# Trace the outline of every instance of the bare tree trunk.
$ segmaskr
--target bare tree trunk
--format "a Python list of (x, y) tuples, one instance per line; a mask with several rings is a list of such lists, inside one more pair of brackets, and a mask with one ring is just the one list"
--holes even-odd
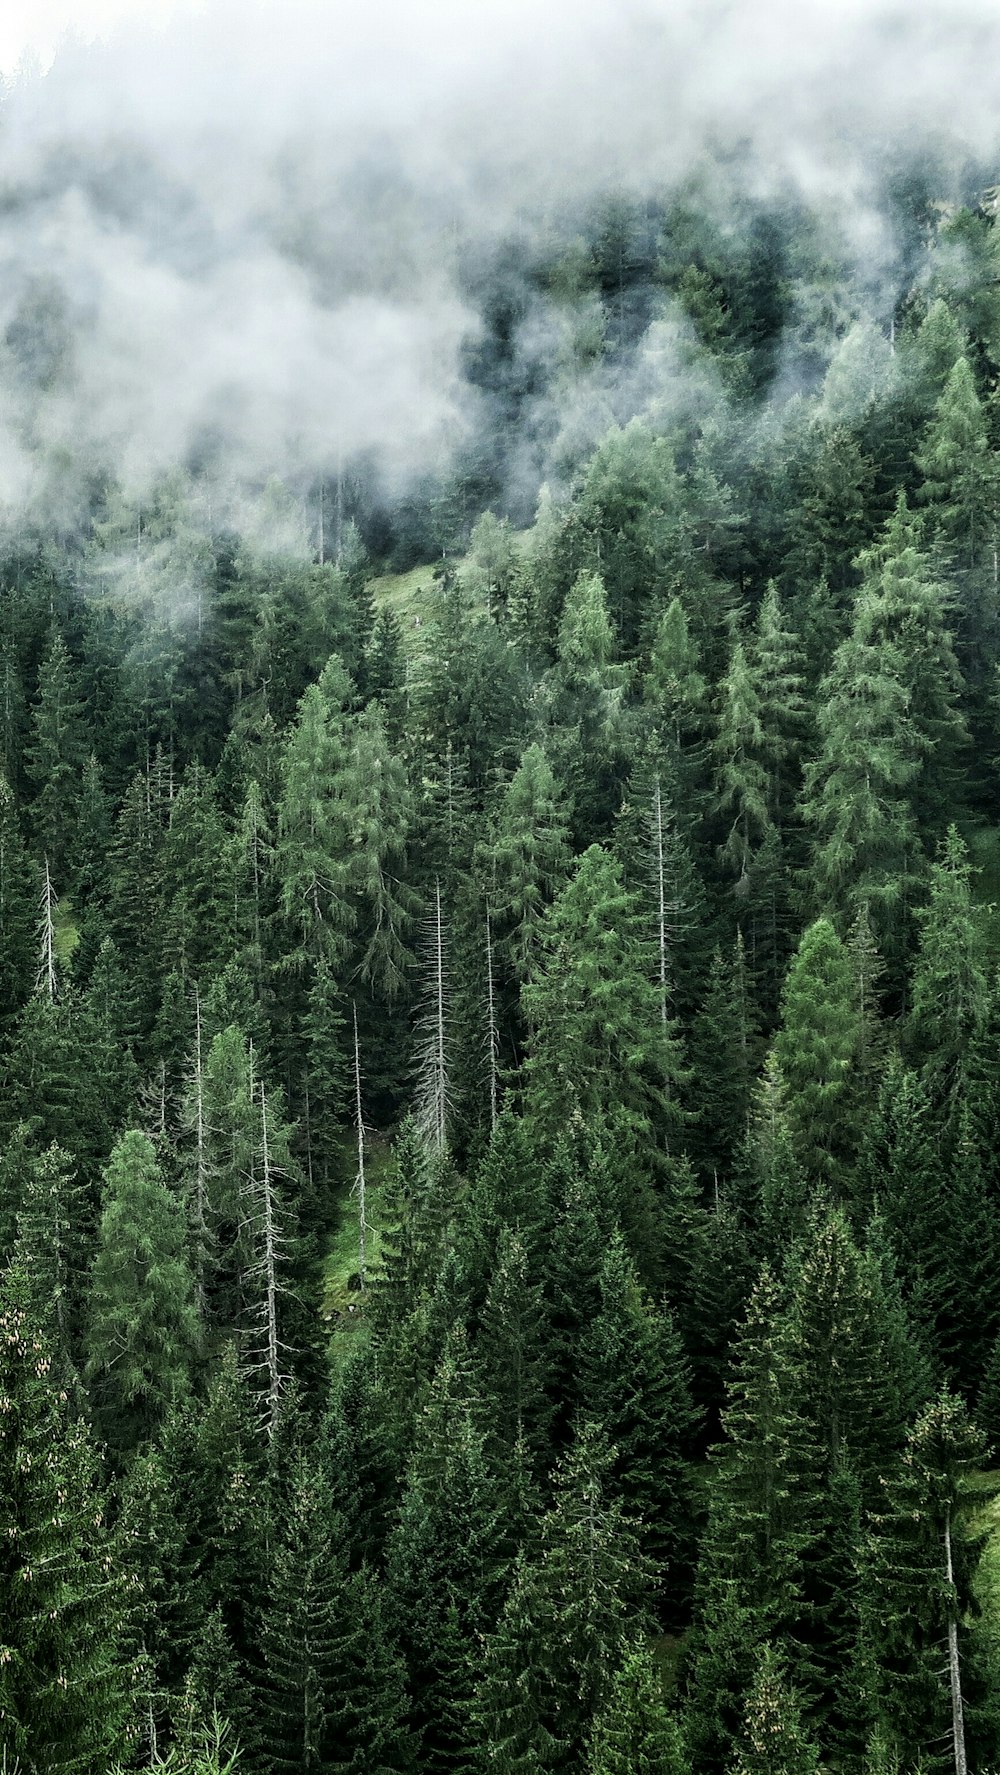
[(264, 1084), (260, 1083), (260, 1097), (262, 1137), (262, 1191), (265, 1299), (267, 1341), (266, 1362), (268, 1382), (268, 1402), (267, 1425), (268, 1435), (273, 1436), (279, 1417), (281, 1383), (278, 1354), (277, 1309), (277, 1264), (272, 1177), (268, 1131), (266, 1095)]
[(443, 928), (442, 918), (440, 884), (438, 880), (435, 887), (435, 1037), (435, 1144), (440, 1151), (444, 1146), (446, 1123), (445, 1003)]
[(199, 1310), (204, 1317), (206, 1307), (206, 1281), (205, 1277), (208, 1233), (207, 1226), (207, 1183), (208, 1171), (204, 1111), (202, 1031), (200, 1003), (200, 991), (196, 986), (195, 993), (196, 1023), (195, 1040), (195, 1124), (196, 1146), (195, 1211), (197, 1260), (196, 1281)]
[(428, 995), (428, 1007), (422, 1019), (425, 1041), (424, 1053), (419, 1078), (419, 1120), (428, 1143), (438, 1153), (445, 1147), (449, 1098), (446, 1046), (446, 1003), (447, 989), (440, 881), (435, 883), (435, 901), (429, 924), (430, 989)]
[(487, 1046), (490, 1098), (490, 1122), (491, 1132), (496, 1129), (498, 1114), (498, 1070), (499, 1038), (496, 1020), (493, 969), (491, 926), (489, 907), (487, 902), (485, 919), (486, 935), (487, 988)]
[(56, 898), (52, 883), (48, 858), (45, 862), (40, 924), (40, 952), (39, 967), (36, 984), (38, 991), (45, 993), (51, 1003), (57, 997), (57, 982), (54, 927), (55, 921)]
[(668, 1022), (668, 964), (667, 917), (662, 799), (660, 780), (658, 776), (655, 780), (653, 803), (654, 827), (654, 858), (658, 899), (658, 938), (661, 1023), (665, 1030)]
[[(953, 1605), (949, 1600), (948, 1631), (948, 1656), (952, 1711), (952, 1728), (954, 1760), (956, 1775), (967, 1775), (967, 1765), (964, 1730), (964, 1713), (961, 1687), (958, 1645), (958, 1624)], [(951, 1541), (951, 1510), (949, 1504), (945, 1517), (944, 1534), (947, 1582), (950, 1590), (954, 1591), (954, 1582)]]
[(360, 1055), (356, 1002), (353, 1007), (355, 1095), (355, 1114), (357, 1138), (358, 1166), (355, 1187), (358, 1203), (359, 1255), (359, 1276), (360, 1288), (363, 1293), (366, 1285), (367, 1234), (364, 1124), (362, 1106)]

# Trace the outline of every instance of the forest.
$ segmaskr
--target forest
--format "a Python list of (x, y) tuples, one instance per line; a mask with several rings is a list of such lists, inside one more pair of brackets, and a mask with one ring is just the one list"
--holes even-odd
[(619, 188), (549, 211), (544, 225), (455, 246), (455, 277), (477, 322), (461, 349), (470, 422), (403, 476), (365, 443), (295, 476), (263, 475), (225, 499), (209, 432), (145, 482), (50, 423), (81, 373), (82, 324), (56, 275), (28, 279), (0, 336), (0, 403), (44, 496), (3, 505), (0, 585), (0, 1768), (13, 1775), (637, 1775), (984, 1775), (1000, 1766), (1000, 203), (993, 167), (919, 155), (880, 167), (878, 272), (803, 194), (736, 183), (724, 154), (649, 194)]

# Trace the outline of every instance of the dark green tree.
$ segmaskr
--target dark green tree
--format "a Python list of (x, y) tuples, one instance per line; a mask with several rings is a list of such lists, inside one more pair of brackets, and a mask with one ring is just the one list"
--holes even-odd
[(145, 1135), (134, 1131), (125, 1134), (113, 1150), (104, 1178), (101, 1217), (88, 1301), (86, 1372), (101, 1429), (118, 1450), (127, 1450), (151, 1436), (167, 1409), (187, 1390), (200, 1341), (192, 1272), (187, 1258), (183, 1207), (162, 1176), (153, 1145)]

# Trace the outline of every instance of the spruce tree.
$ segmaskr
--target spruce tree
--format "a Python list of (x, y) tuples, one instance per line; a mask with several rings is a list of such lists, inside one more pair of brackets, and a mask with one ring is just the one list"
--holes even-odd
[(692, 1511), (690, 1491), (690, 1461), (699, 1420), (691, 1401), (689, 1370), (669, 1313), (655, 1311), (643, 1292), (619, 1234), (608, 1245), (599, 1280), (599, 1308), (579, 1348), (579, 1409), (582, 1417), (601, 1425), (614, 1452), (610, 1473), (623, 1507), (641, 1518), (640, 1542), (654, 1573), (661, 1608), (676, 1610), (690, 1574), (692, 1551)]
[(98, 1422), (114, 1448), (127, 1451), (152, 1435), (165, 1412), (187, 1389), (201, 1340), (181, 1204), (164, 1181), (151, 1141), (134, 1130), (124, 1135), (113, 1151), (105, 1173), (101, 1217), (88, 1301), (86, 1377), (92, 1391)]
[(29, 1313), (30, 1293), (23, 1272), (11, 1267), (0, 1281), (0, 1596), (0, 1742), (29, 1769), (85, 1775), (127, 1750), (129, 1717), (129, 1671), (121, 1655), (126, 1599), (118, 1552), (109, 1534), (98, 1460), (84, 1422), (70, 1419), (65, 1396), (53, 1383), (51, 1354)]
[(959, 1399), (944, 1390), (915, 1423), (898, 1466), (889, 1474), (872, 1526), (864, 1569), (864, 1633), (872, 1657), (874, 1694), (870, 1698), (874, 1718), (881, 1720), (906, 1763), (922, 1760), (930, 1768), (965, 1767), (965, 1688), (974, 1700), (979, 1673), (968, 1652), (975, 1652), (975, 1638), (966, 1631), (965, 1658), (959, 1658), (963, 1624), (975, 1607), (971, 1582), (982, 1551), (982, 1538), (968, 1525), (969, 1478), (983, 1460), (984, 1444)]
[(672, 1026), (663, 1032), (658, 992), (648, 972), (639, 931), (635, 898), (626, 891), (614, 859), (596, 845), (583, 855), (572, 878), (545, 916), (536, 971), (521, 993), (525, 1016), (533, 1033), (528, 1064), (528, 1111), (543, 1138), (553, 1139), (576, 1113), (586, 1120), (606, 1118), (627, 1139), (648, 1135), (652, 1127), (670, 1125), (666, 1088), (681, 1072), (678, 1042)]
[(747, 1701), (743, 1731), (734, 1764), (734, 1775), (817, 1775), (820, 1766), (818, 1752), (803, 1728), (801, 1700), (783, 1678), (780, 1661), (771, 1647), (766, 1647), (761, 1655), (757, 1676)]
[(683, 1741), (676, 1719), (669, 1713), (664, 1699), (662, 1681), (648, 1644), (640, 1640), (631, 1647), (610, 1686), (607, 1701), (596, 1719), (589, 1746), (587, 1765), (588, 1775), (683, 1775), (687, 1767)]
[(918, 1065), (934, 1099), (950, 1103), (963, 1089), (967, 1062), (988, 1015), (988, 995), (982, 921), (973, 899), (967, 850), (954, 826), (950, 827), (931, 870), (929, 903), (917, 912), (921, 929), (918, 953), (914, 967), (906, 1029), (907, 1050)]
[(557, 1473), (555, 1499), (542, 1524), (540, 1556), (519, 1564), (496, 1630), (488, 1642), (474, 1712), (483, 1765), (514, 1775), (529, 1771), (567, 1771), (578, 1766), (595, 1721), (608, 1700), (612, 1679), (643, 1620), (647, 1574), (636, 1545), (634, 1527), (608, 1495), (606, 1476), (610, 1456), (596, 1427), (583, 1425)]
[(267, 1598), (263, 1606), (260, 1637), (263, 1668), (259, 1688), (263, 1742), (270, 1770), (298, 1775), (322, 1775), (333, 1766), (333, 1736), (331, 1716), (338, 1697), (338, 1639), (344, 1605), (346, 1565), (342, 1526), (334, 1514), (322, 1472), (309, 1468), (300, 1457), (288, 1478), (285, 1509), (272, 1559)]
[(813, 1176), (829, 1175), (848, 1147), (844, 1122), (853, 1062), (860, 1034), (850, 959), (830, 920), (822, 917), (807, 929), (789, 969), (782, 998), (782, 1023), (775, 1041), (775, 1057), (788, 1092), (787, 1109), (789, 1124), (802, 1162)]
[(57, 876), (63, 880), (74, 844), (84, 766), (88, 751), (83, 705), (77, 691), (75, 669), (62, 634), (54, 627), (39, 673), (37, 702), (32, 712), (32, 733), (26, 752), (26, 773), (35, 790), (32, 818), (39, 849), (47, 856)]

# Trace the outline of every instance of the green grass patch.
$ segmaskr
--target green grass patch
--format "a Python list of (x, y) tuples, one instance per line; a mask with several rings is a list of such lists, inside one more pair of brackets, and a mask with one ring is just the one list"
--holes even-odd
[(54, 922), (54, 943), (56, 958), (61, 966), (67, 967), (80, 940), (80, 932), (72, 909), (68, 899), (64, 898), (57, 901)]
[(968, 847), (969, 859), (973, 867), (972, 894), (984, 911), (985, 935), (994, 960), (1000, 959), (1000, 826), (981, 826), (963, 831), (962, 835)]
[[(442, 564), (440, 559), (413, 568), (404, 573), (380, 575), (369, 580), (367, 588), (377, 608), (386, 607), (393, 610), (400, 624), (404, 647), (409, 656), (419, 656), (424, 651), (429, 624), (433, 621), (439, 583), (433, 575)], [(459, 580), (467, 584), (470, 556), (451, 559), (448, 564)], [(518, 550), (523, 549), (529, 530), (512, 532), (512, 540)]]
[[(386, 607), (392, 610), (400, 623), (407, 652), (420, 651), (421, 631), (432, 617), (437, 593), (437, 583), (432, 576), (437, 562), (416, 567), (405, 573), (378, 577), (369, 582), (368, 589), (377, 607)], [(414, 621), (419, 615), (420, 625)]]
[(988, 1472), (977, 1476), (970, 1483), (970, 1490), (980, 1490), (990, 1495), (981, 1508), (976, 1510), (972, 1520), (973, 1529), (986, 1533), (986, 1538), (975, 1580), (977, 1596), (984, 1615), (996, 1635), (1000, 1638), (1000, 1473)]
[[(359, 1232), (357, 1196), (352, 1185), (347, 1185), (339, 1205), (336, 1225), (330, 1238), (324, 1260), (321, 1310), (333, 1333), (356, 1319), (363, 1302), (359, 1282)], [(371, 1136), (366, 1147), (366, 1267), (369, 1273), (377, 1265), (381, 1247), (381, 1229), (383, 1218), (383, 1188), (385, 1173), (391, 1157), (391, 1144), (378, 1136)], [(353, 1150), (345, 1141), (345, 1167), (350, 1164)]]

